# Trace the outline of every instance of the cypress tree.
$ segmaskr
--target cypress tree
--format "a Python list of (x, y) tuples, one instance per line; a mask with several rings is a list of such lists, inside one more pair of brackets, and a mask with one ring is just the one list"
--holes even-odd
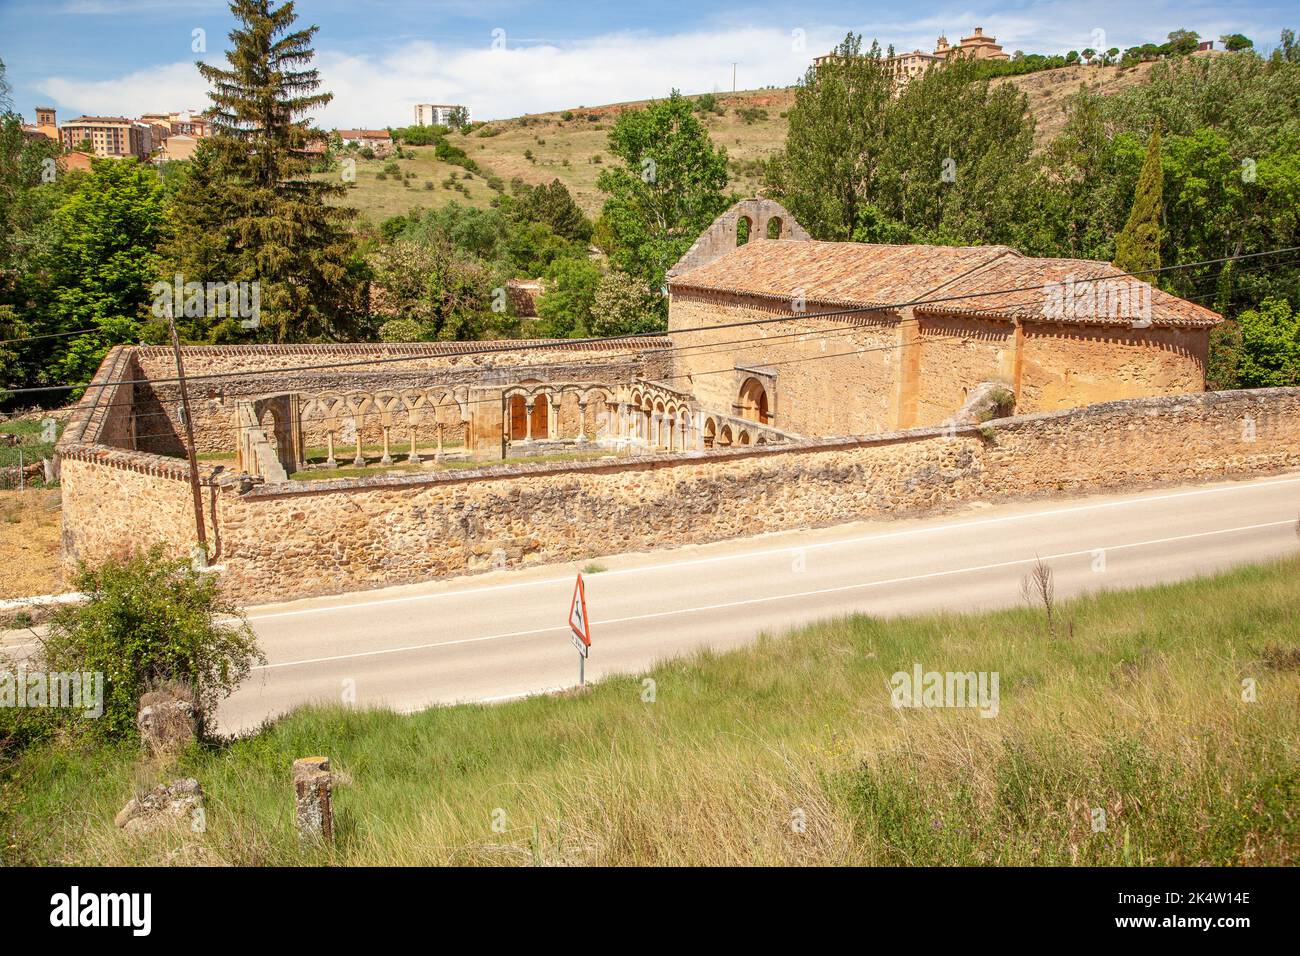
[(305, 154), (309, 130), (306, 115), (330, 102), (333, 94), (321, 91), (318, 71), (308, 66), (313, 57), (312, 39), (318, 28), (293, 29), (296, 18), (292, 1), (276, 6), (272, 0), (231, 0), (230, 8), (239, 25), (228, 35), (234, 47), (225, 54), (229, 69), (198, 62), (199, 71), (211, 84), (212, 106), (206, 113), (214, 135), (202, 141), (189, 171), (178, 188), (164, 277), (180, 273), (187, 282), (260, 282), (260, 324), (252, 331), (241, 327), (238, 318), (189, 320), (192, 337), (222, 341), (249, 337), (280, 342), (342, 338), (353, 332), (360, 291), (354, 242), (345, 224), (352, 211), (326, 203), (344, 191), (344, 184), (309, 179)]
[[(1138, 178), (1130, 214), (1125, 226), (1116, 237), (1114, 265), (1126, 273), (1140, 273), (1160, 268), (1160, 215), (1162, 207), (1162, 174), (1160, 129), (1157, 124), (1151, 135), (1146, 156)], [(1151, 283), (1155, 281), (1155, 275), (1138, 276)]]

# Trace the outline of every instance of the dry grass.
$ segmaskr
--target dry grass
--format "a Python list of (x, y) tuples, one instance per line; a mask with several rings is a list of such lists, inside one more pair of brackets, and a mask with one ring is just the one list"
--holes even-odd
[(24, 597), (58, 592), (64, 589), (60, 561), (60, 490), (54, 489), (0, 490), (0, 563), (4, 568), (4, 574), (0, 576), (0, 598)]
[[(1049, 640), (1038, 609), (880, 620), (860, 616), (832, 621), (728, 654), (704, 653), (653, 668), (653, 695), (639, 676), (607, 679), (583, 692), (534, 698), (502, 705), (444, 707), (411, 715), (307, 708), (229, 746), (187, 751), (170, 775), (198, 777), (208, 795), (208, 832), (133, 839), (112, 827), (112, 816), (141, 784), (136, 747), (89, 749), (73, 741), (45, 746), (24, 755), (0, 779), (0, 829), (8, 862), (309, 864), (640, 865), (916, 864), (1295, 865), (1300, 859), (1300, 672), (1292, 665), (1300, 642), (1300, 557), (1202, 580), (1061, 602), (1058, 614), (1073, 625), (1072, 639)], [(1001, 675), (1000, 713), (987, 720), (971, 709), (892, 707), (889, 676), (920, 661), (927, 670), (996, 671)], [(338, 774), (335, 847), (303, 851), (294, 839), (288, 769), (294, 757), (328, 753)], [(1242, 679), (1257, 681), (1257, 700), (1242, 700)], [(1095, 810), (1106, 811), (1106, 829), (1093, 829)]]

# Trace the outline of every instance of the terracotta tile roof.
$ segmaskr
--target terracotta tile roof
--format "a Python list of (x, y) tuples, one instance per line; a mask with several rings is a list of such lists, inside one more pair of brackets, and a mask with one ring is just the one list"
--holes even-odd
[[(670, 279), (670, 289), (714, 291), (789, 302), (801, 293), (810, 308), (891, 308), (924, 299), (945, 300), (917, 306), (916, 311), (933, 314), (964, 314), (1073, 323), (1132, 325), (1129, 313), (1136, 310), (1153, 325), (1207, 327), (1222, 321), (1216, 313), (1131, 279), (1107, 263), (1086, 260), (1029, 258), (1006, 246), (953, 247), (924, 245), (887, 245), (841, 242), (754, 239), (705, 265)], [(1041, 289), (1056, 282), (1058, 289)]]
[(890, 306), (920, 298), (933, 289), (1014, 250), (1001, 246), (969, 247), (883, 245), (845, 242), (754, 239), (705, 265), (670, 280), (670, 289), (691, 288), (734, 293), (790, 301), (801, 291), (805, 302), (826, 306)]
[(1076, 259), (1030, 258), (1016, 255), (999, 260), (942, 288), (930, 298), (940, 300), (916, 307), (916, 311), (931, 314), (1013, 317), (1033, 321), (1058, 321), (1071, 324), (1132, 326), (1135, 322), (1165, 327), (1211, 327), (1222, 321), (1222, 317), (1211, 310), (1165, 292), (1105, 262)]

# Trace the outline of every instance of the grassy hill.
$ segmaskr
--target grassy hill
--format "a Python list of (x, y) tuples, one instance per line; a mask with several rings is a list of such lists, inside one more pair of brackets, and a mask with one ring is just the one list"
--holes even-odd
[[(1296, 865), (1300, 858), (1300, 556), (1175, 585), (1100, 594), (1058, 604), (1054, 636), (1036, 609), (881, 620), (861, 615), (833, 620), (726, 654), (703, 653), (569, 693), (500, 704), (440, 707), (410, 716), (330, 707), (303, 709), (238, 742), (188, 750), (174, 767), (145, 762), (134, 745), (94, 748), (69, 739), (34, 748), (0, 771), (0, 863), (131, 864), (875, 864)], [(135, 838), (114, 827), (113, 816), (136, 791), (182, 776), (195, 776), (207, 794), (207, 829)], [(999, 672), (998, 714), (986, 719), (974, 708), (894, 708), (890, 676), (916, 664), (928, 671)], [(289, 770), (294, 757), (330, 756), (336, 773), (336, 846), (302, 849), (294, 834)], [(1257, 681), (1257, 701), (1242, 700), (1243, 678)], [(1095, 830), (1096, 809), (1105, 809), (1105, 829)]]
[[(450, 137), (487, 172), (508, 182), (516, 176), (533, 185), (560, 179), (589, 216), (597, 215), (604, 199), (595, 186), (599, 171), (612, 160), (607, 148), (609, 129), (621, 111), (645, 105), (646, 100), (528, 115), (491, 122), (484, 131)], [(784, 144), (788, 123), (786, 115), (796, 96), (793, 88), (717, 94), (721, 114), (701, 114), (716, 145), (725, 146), (732, 162), (730, 188), (744, 195), (754, 195), (762, 182), (758, 164), (779, 152)], [(465, 183), (469, 196), (442, 184), (451, 173), (463, 174), (457, 167), (434, 160), (432, 147), (415, 147), (415, 158), (398, 162), (416, 175), (405, 187), (400, 180), (377, 180), (385, 160), (359, 161), (357, 183), (344, 200), (373, 224), (415, 208), (437, 208), (453, 200), (483, 206), (489, 203), (493, 193), (478, 175)], [(1106, 96), (1143, 81), (1153, 64), (1147, 63), (1128, 68), (1080, 65), (994, 81), (1013, 84), (1028, 93), (1039, 147), (1059, 133), (1065, 122), (1064, 104), (1070, 96), (1089, 85)]]

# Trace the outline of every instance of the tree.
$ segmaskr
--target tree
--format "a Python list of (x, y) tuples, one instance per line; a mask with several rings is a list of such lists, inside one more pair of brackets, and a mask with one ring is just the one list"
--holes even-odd
[(1196, 51), (1200, 42), (1200, 37), (1197, 32), (1184, 29), (1176, 29), (1168, 34), (1166, 47), (1170, 55), (1185, 55)]
[[(1122, 271), (1141, 275), (1161, 268), (1160, 248), (1161, 238), (1160, 223), (1163, 177), (1161, 155), (1160, 130), (1158, 126), (1153, 129), (1148, 145), (1147, 155), (1139, 175), (1129, 217), (1123, 229), (1116, 238), (1114, 265)], [(1154, 281), (1155, 275), (1148, 275), (1147, 279)]]
[(768, 167), (767, 180), (772, 191), (815, 238), (827, 240), (848, 240), (860, 223), (860, 210), (869, 200), (884, 143), (893, 82), (876, 43), (864, 54), (860, 37), (850, 33), (822, 65), (809, 68), (796, 91), (794, 104), (789, 111), (789, 124), (784, 152)]
[(1253, 48), (1253, 41), (1242, 34), (1237, 33), (1220, 36), (1220, 41), (1223, 45), (1225, 49), (1231, 52), (1238, 52), (1244, 50)]
[(621, 166), (602, 170), (597, 187), (608, 196), (602, 212), (614, 239), (611, 258), (615, 266), (642, 281), (648, 290), (664, 286), (666, 272), (729, 204), (724, 190), (728, 182), (726, 149), (715, 149), (704, 126), (695, 116), (691, 102), (674, 89), (669, 98), (621, 114), (609, 134), (609, 151), (623, 161)]
[[(420, 338), (434, 340), (463, 340), (476, 338), (489, 305), (490, 285), (488, 272), (478, 261), (457, 249), (443, 237), (438, 236), (427, 242), (400, 240), (382, 248), (375, 256), (375, 283), (380, 314), (414, 322), (420, 328)], [(405, 338), (411, 334), (408, 326), (395, 326), (389, 331)]]
[(585, 243), (591, 239), (592, 224), (582, 212), (563, 183), (557, 178), (547, 185), (531, 186), (520, 182), (514, 194), (504, 205), (512, 222), (539, 222), (548, 225), (556, 235), (569, 240)]
[(584, 338), (590, 335), (595, 297), (602, 278), (600, 268), (587, 259), (568, 258), (559, 260), (553, 264), (547, 273), (543, 291), (537, 303), (537, 311), (541, 320), (540, 327), (544, 336), (558, 338)]
[(1238, 371), (1238, 387), (1248, 388), (1271, 387), (1292, 387), (1300, 385), (1300, 311), (1294, 310), (1286, 300), (1270, 298), (1264, 300), (1257, 309), (1246, 310), (1238, 317), (1241, 339), (1241, 350)]
[(40, 651), (41, 665), (49, 671), (101, 672), (104, 676), (104, 712), (100, 720), (83, 722), (108, 738), (130, 738), (136, 733), (136, 711), (141, 694), (153, 683), (175, 681), (187, 685), (194, 693), (200, 719), (213, 716), (218, 701), (233, 692), (255, 664), (265, 660), (237, 606), (222, 597), (215, 576), (194, 570), (188, 560), (168, 560), (159, 546), (133, 557), (109, 560), (96, 567), (80, 566), (71, 584), (87, 598), (82, 604), (64, 606), (54, 613)]
[(981, 65), (961, 56), (912, 80), (887, 108), (886, 125), (874, 177), (869, 183), (870, 203), (859, 200), (855, 236), (865, 231), (878, 211), (879, 221), (871, 240), (960, 244), (1011, 242), (1017, 237), (1026, 204), (1030, 202), (1028, 172), (1033, 144), (1033, 124), (1025, 95), (1009, 84), (993, 85), (981, 75)]
[(151, 287), (157, 275), (155, 250), (163, 232), (165, 204), (163, 185), (154, 169), (139, 165), (134, 159), (92, 161), (92, 171), (56, 210), (54, 238), (45, 256), (48, 279), (44, 329), (59, 332), (94, 328), (95, 332), (59, 341), (51, 369), (60, 380), (78, 382), (90, 378), (111, 345), (138, 341), (152, 303)]
[(601, 279), (594, 298), (590, 331), (593, 336), (602, 337), (620, 335), (654, 334), (666, 331), (666, 322), (663, 316), (663, 309), (653, 293), (648, 292), (642, 283), (618, 271), (611, 271)]
[(198, 62), (199, 73), (211, 83), (209, 118), (214, 135), (201, 143), (202, 169), (184, 181), (178, 203), (193, 209), (205, 204), (210, 210), (200, 224), (176, 217), (164, 274), (181, 273), (187, 281), (255, 281), (260, 283), (261, 323), (252, 336), (279, 341), (345, 337), (356, 328), (359, 262), (352, 239), (344, 227), (348, 212), (325, 201), (344, 192), (343, 184), (308, 178), (308, 162), (303, 154), (310, 130), (306, 115), (330, 102), (332, 94), (321, 91), (317, 70), (304, 68), (315, 56), (310, 42), (318, 27), (295, 29), (294, 3), (273, 6), (273, 0), (231, 0), (230, 7), (238, 25), (229, 35), (234, 47), (225, 55), (229, 68)]

